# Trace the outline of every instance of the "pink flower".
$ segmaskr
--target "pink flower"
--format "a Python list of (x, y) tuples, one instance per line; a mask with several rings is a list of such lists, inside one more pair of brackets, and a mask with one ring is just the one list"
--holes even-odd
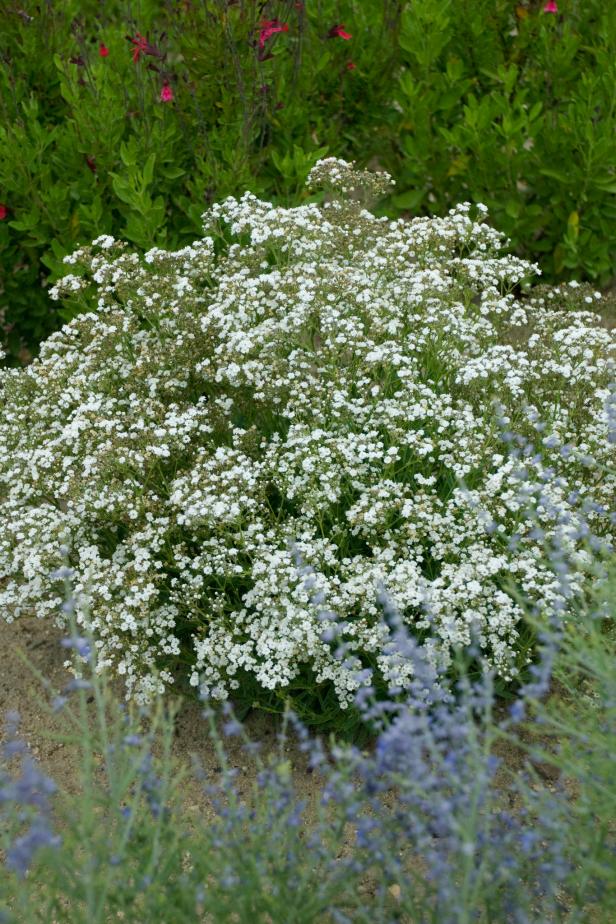
[(556, 0), (548, 0), (543, 9), (543, 13), (549, 13), (554, 14), (558, 13), (558, 6)]
[(8, 214), (8, 210), (7, 206), (1, 203), (0, 204), (0, 221), (5, 220)]
[(109, 54), (109, 49), (105, 46), (104, 42), (99, 45), (99, 56), (104, 58), (108, 56)]
[(266, 21), (262, 21), (259, 25), (260, 30), (259, 35), (259, 47), (263, 49), (267, 40), (277, 33), (288, 32), (289, 27), (287, 23), (283, 23), (278, 20), (270, 20)]
[(160, 94), (160, 100), (163, 102), (169, 102), (173, 100), (174, 96), (172, 88), (166, 83), (162, 87)]
[(352, 37), (352, 35), (346, 31), (343, 24), (339, 24), (334, 26), (329, 30), (328, 35), (329, 38), (339, 37), (344, 40), (350, 40)]

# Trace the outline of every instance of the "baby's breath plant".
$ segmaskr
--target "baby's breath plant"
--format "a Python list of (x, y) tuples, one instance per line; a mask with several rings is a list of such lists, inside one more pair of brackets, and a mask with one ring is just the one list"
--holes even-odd
[[(452, 651), (475, 638), (482, 655), (504, 681), (514, 678), (531, 655), (532, 635), (521, 623), (522, 607), (508, 588), (512, 576), (540, 611), (561, 601), (562, 587), (542, 559), (545, 537), (555, 536), (580, 563), (587, 559), (581, 515), (595, 533), (610, 537), (615, 476), (605, 469), (613, 450), (613, 393), (608, 390), (616, 338), (600, 324), (598, 293), (576, 295), (577, 302), (519, 295), (537, 268), (503, 252), (503, 240), (486, 222), (485, 207), (461, 204), (443, 218), (390, 221), (366, 210), (364, 198), (381, 194), (388, 177), (361, 174), (341, 160), (329, 159), (316, 165), (310, 179), (331, 189), (324, 206), (276, 207), (249, 194), (213, 206), (204, 216), (205, 237), (176, 252), (152, 248), (143, 258), (106, 234), (65, 260), (73, 270), (54, 290), (87, 310), (43, 343), (40, 358), (24, 370), (2, 370), (0, 426), (0, 607), (9, 621), (27, 613), (54, 617), (61, 601), (62, 585), (50, 578), (67, 545), (79, 604), (76, 620), (95, 634), (98, 664), (124, 676), (128, 695), (142, 702), (179, 681), (215, 698), (246, 695), (274, 710), (290, 698), (311, 721), (352, 703), (358, 686), (371, 681), (407, 685), (414, 667), (387, 653), (390, 631), (381, 618), (379, 594), (384, 589), (412, 633), (423, 641), (434, 664), (447, 669)], [(327, 611), (336, 612), (339, 630), (333, 645), (327, 630)], [(535, 506), (533, 523), (521, 514), (526, 502)], [(297, 558), (312, 572), (308, 582), (298, 573)], [(510, 432), (522, 440), (509, 454)]]

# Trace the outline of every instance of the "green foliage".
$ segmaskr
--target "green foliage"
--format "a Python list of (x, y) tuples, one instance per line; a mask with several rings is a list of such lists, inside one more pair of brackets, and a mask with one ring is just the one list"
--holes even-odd
[[(103, 232), (142, 246), (187, 244), (199, 232), (201, 213), (210, 202), (247, 189), (285, 204), (300, 192), (308, 170), (320, 156), (332, 155), (385, 166), (398, 181), (396, 196), (386, 205), (391, 214), (442, 213), (461, 200), (483, 201), (520, 256), (540, 261), (548, 280), (584, 277), (605, 284), (614, 274), (616, 247), (616, 19), (602, 0), (561, 0), (559, 15), (543, 13), (543, 3), (506, 0), (382, 0), (351, 0), (296, 3), (286, 0), (209, 0), (198, 4), (189, 0), (37, 3), (28, 0), (5, 11), (0, 38), (0, 199), (8, 213), (0, 223), (0, 314), (10, 358), (26, 360), (39, 342), (67, 318), (50, 303), (44, 288), (58, 278), (61, 257)], [(287, 23), (288, 31), (274, 34), (259, 47), (259, 23), (266, 19)], [(147, 35), (150, 51), (133, 61), (134, 46), (126, 38)], [(353, 38), (328, 37), (329, 29), (343, 22)], [(175, 99), (161, 103), (160, 90), (167, 80)], [(107, 57), (98, 56), (101, 41), (110, 50)]]
[[(101, 233), (110, 233), (141, 247), (186, 245), (201, 233), (201, 213), (213, 200), (250, 189), (283, 201), (302, 190), (308, 172), (318, 158), (339, 148), (370, 152), (377, 144), (380, 113), (391, 90), (396, 44), (393, 5), (376, 2), (322, 3), (319, 9), (283, 0), (191, 3), (117, 2), (103, 4), (67, 2), (56, 4), (25, 3), (5, 13), (0, 38), (0, 201), (9, 210), (0, 225), (0, 314), (4, 318), (5, 343), (12, 358), (28, 359), (28, 351), (68, 318), (49, 301), (44, 286), (61, 276), (61, 257)], [(274, 19), (288, 23), (288, 32), (272, 35), (260, 48), (260, 21)], [(353, 43), (327, 34), (342, 12), (353, 25)], [(135, 46), (126, 38), (146, 35), (150, 48), (133, 61)], [(174, 99), (163, 103), (159, 94), (167, 82)], [(346, 69), (352, 53), (358, 68)], [(101, 42), (109, 50), (106, 57), (98, 54)]]
[(396, 96), (401, 118), (398, 150), (389, 166), (399, 183), (394, 202), (399, 208), (441, 213), (460, 200), (483, 201), (489, 208), (495, 225), (509, 237), (516, 252), (539, 262), (548, 278), (570, 278), (576, 275), (605, 282), (614, 275), (616, 252), (616, 136), (614, 131), (616, 104), (616, 21), (608, 4), (564, 0), (557, 15), (543, 13), (543, 4), (520, 3), (517, 7), (508, 0), (451, 0), (436, 5), (429, 0), (417, 0), (403, 10), (400, 35), (402, 67)]

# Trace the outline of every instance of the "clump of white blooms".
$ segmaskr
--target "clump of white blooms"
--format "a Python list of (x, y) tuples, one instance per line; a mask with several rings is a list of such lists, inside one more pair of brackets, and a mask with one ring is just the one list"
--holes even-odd
[(387, 172), (381, 171), (370, 172), (357, 170), (353, 164), (338, 158), (330, 157), (318, 161), (308, 175), (306, 185), (311, 189), (317, 189), (332, 190), (346, 197), (355, 195), (363, 199), (379, 199), (390, 191), (395, 182)]
[[(584, 555), (577, 511), (582, 503), (591, 528), (608, 537), (615, 477), (608, 473), (610, 368), (616, 354), (614, 333), (602, 328), (593, 295), (568, 306), (561, 291), (556, 298), (517, 298), (512, 291), (537, 269), (502, 251), (502, 239), (485, 222), (485, 208), (460, 205), (443, 218), (392, 221), (376, 217), (349, 198), (294, 208), (275, 207), (248, 194), (212, 207), (204, 217), (205, 238), (173, 253), (154, 248), (142, 258), (106, 235), (67, 259), (74, 271), (54, 291), (84, 300), (94, 290), (96, 305), (49, 338), (30, 367), (0, 373), (0, 605), (5, 618), (59, 613), (63, 583), (49, 576), (63, 563), (62, 547), (68, 547), (81, 620), (95, 633), (99, 664), (125, 676), (128, 694), (142, 700), (173, 682), (178, 670), (214, 697), (227, 697), (249, 674), (265, 690), (279, 689), (310, 675), (314, 684), (332, 684), (342, 707), (349, 704), (359, 681), (351, 659), (337, 657), (323, 630), (323, 609), (338, 614), (340, 642), (385, 679), (403, 682), (413, 669), (392, 652), (378, 602), (384, 588), (411, 630), (425, 638), (435, 660), (445, 661), (474, 635), (499, 674), (510, 678), (527, 656), (518, 637), (521, 612), (509, 589), (512, 577), (539, 606), (557, 603), (562, 585), (544, 561), (544, 533)], [(316, 165), (310, 181), (380, 192), (388, 177), (363, 175), (338, 160)], [(503, 428), (533, 439), (520, 483), (520, 462), (510, 456)], [(534, 508), (535, 525), (522, 512), (521, 486)], [(312, 572), (307, 583), (297, 560)]]

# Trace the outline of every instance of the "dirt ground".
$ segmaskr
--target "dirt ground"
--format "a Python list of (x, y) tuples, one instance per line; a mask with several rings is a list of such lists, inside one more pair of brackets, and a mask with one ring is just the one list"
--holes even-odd
[[(21, 733), (31, 751), (62, 791), (79, 795), (79, 754), (78, 749), (53, 739), (66, 728), (60, 714), (52, 714), (44, 707), (46, 697), (39, 680), (30, 672), (16, 653), (17, 649), (23, 652), (32, 666), (58, 691), (72, 676), (63, 665), (68, 653), (60, 644), (63, 633), (48, 620), (22, 618), (9, 625), (0, 617), (0, 649), (3, 655), (0, 682), (0, 743), (4, 735), (1, 720), (8, 710), (17, 710), (20, 714)], [(215, 779), (220, 771), (219, 761), (207, 732), (207, 726), (199, 703), (185, 702), (176, 717), (173, 753), (179, 764), (190, 772), (181, 787), (185, 821), (190, 829), (205, 824), (216, 814), (211, 799), (202, 785), (191, 772), (194, 755), (207, 775)], [(290, 743), (283, 758), (292, 766), (296, 794), (305, 803), (304, 822), (309, 829), (316, 820), (323, 782), (319, 773), (309, 773), (304, 755)], [(248, 796), (254, 784), (256, 768), (236, 737), (225, 740), (229, 764), (238, 771), (235, 784), (239, 797)], [(503, 807), (515, 810), (516, 806), (508, 782), (525, 761), (520, 749), (501, 742), (497, 750), (503, 765), (497, 775), (496, 784), (504, 800)], [(245, 722), (250, 739), (261, 742), (264, 754), (278, 747), (277, 734), (280, 727), (280, 718), (256, 712)], [(556, 780), (549, 765), (534, 764), (544, 784), (551, 790)], [(376, 880), (368, 876), (359, 889), (367, 901), (375, 892)], [(349, 824), (341, 849), (341, 856), (351, 850), (354, 839), (353, 827)], [(422, 868), (421, 858), (413, 859), (416, 868)], [(60, 832), (63, 823), (58, 819)]]
[[(18, 649), (24, 653), (33, 667), (48, 680), (57, 693), (72, 676), (63, 665), (68, 653), (60, 644), (63, 633), (48, 620), (22, 617), (9, 625), (0, 617), (0, 649), (3, 653), (0, 680), (0, 742), (4, 738), (3, 720), (8, 710), (17, 710), (20, 715), (21, 735), (46, 772), (52, 777), (61, 790), (73, 792), (78, 789), (77, 783), (79, 754), (77, 749), (53, 739), (67, 730), (61, 716), (51, 714), (45, 706), (47, 697), (39, 679), (30, 672), (16, 653)], [(191, 774), (182, 788), (185, 810), (202, 818), (209, 816), (213, 809), (202, 786), (192, 774), (193, 754), (207, 775), (215, 777), (219, 770), (219, 761), (207, 732), (207, 724), (198, 703), (186, 702), (181, 708), (176, 718), (173, 754)], [(295, 771), (295, 781), (298, 794), (310, 805), (316, 804), (321, 784), (317, 776), (308, 772), (304, 756), (290, 744), (286, 746), (285, 760), (290, 761)], [(224, 741), (230, 766), (238, 770), (236, 785), (241, 796), (252, 784), (255, 773), (255, 764), (242, 748), (238, 738), (231, 738)], [(279, 746), (276, 739), (280, 718), (263, 713), (255, 713), (248, 718), (246, 725), (250, 737), (261, 742), (264, 753)]]
[[(3, 718), (9, 709), (19, 711), (21, 733), (34, 755), (61, 790), (71, 793), (78, 792), (79, 750), (53, 739), (67, 730), (60, 714), (49, 714), (40, 680), (31, 673), (16, 653), (18, 649), (26, 655), (30, 664), (48, 680), (57, 693), (72, 676), (63, 665), (68, 653), (60, 644), (63, 633), (48, 620), (21, 618), (9, 625), (0, 617), (0, 648), (3, 654), (0, 681), (0, 742), (4, 737)], [(208, 734), (207, 723), (197, 702), (184, 702), (176, 718), (173, 755), (188, 772), (182, 791), (184, 807), (190, 816), (204, 821), (213, 814), (212, 803), (192, 771), (195, 757), (207, 776), (214, 780), (220, 770), (218, 758)], [(292, 765), (297, 795), (306, 802), (305, 820), (308, 824), (314, 819), (322, 785), (319, 773), (309, 773), (305, 756), (290, 742), (285, 749), (284, 759)], [(256, 764), (242, 747), (239, 738), (228, 738), (225, 742), (229, 765), (237, 771), (236, 786), (239, 796), (248, 795), (256, 774)], [(247, 718), (245, 725), (250, 738), (261, 743), (263, 756), (278, 747), (277, 738), (281, 718), (256, 711)], [(496, 783), (505, 797), (512, 776), (526, 761), (521, 749), (501, 741), (496, 750), (502, 763)], [(552, 788), (558, 776), (550, 765), (532, 760), (532, 764), (547, 788)], [(121, 686), (117, 685), (117, 692), (121, 697)]]

